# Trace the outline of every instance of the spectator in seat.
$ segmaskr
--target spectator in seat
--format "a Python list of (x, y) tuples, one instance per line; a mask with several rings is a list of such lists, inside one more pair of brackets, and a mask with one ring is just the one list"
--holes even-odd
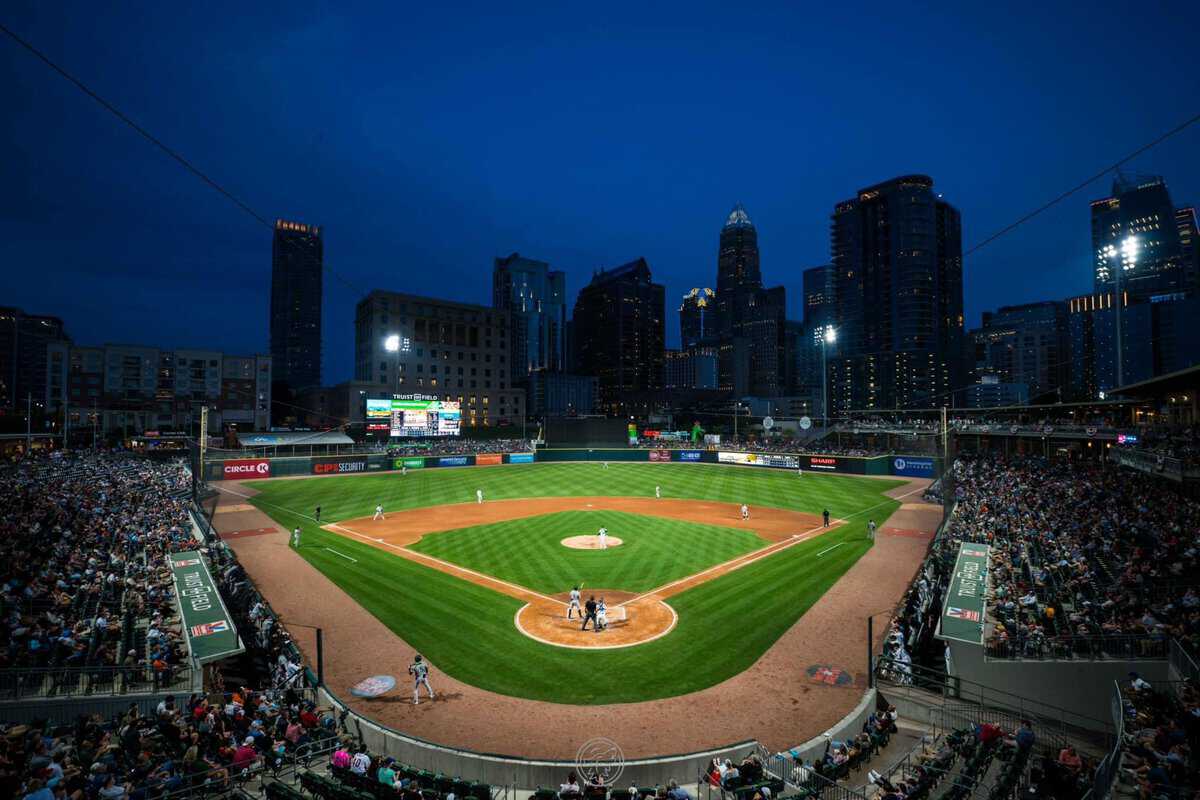
[(582, 795), (581, 788), (575, 773), (572, 772), (568, 774), (566, 782), (560, 785), (559, 794), (559, 798), (576, 798)]
[(1083, 762), (1073, 746), (1069, 745), (1060, 751), (1058, 758), (1058, 763), (1075, 775), (1082, 767)]

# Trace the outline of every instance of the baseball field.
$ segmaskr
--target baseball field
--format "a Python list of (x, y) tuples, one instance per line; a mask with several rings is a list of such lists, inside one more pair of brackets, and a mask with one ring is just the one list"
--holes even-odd
[[(298, 554), (443, 672), (464, 684), (508, 696), (568, 704), (620, 704), (671, 697), (709, 688), (748, 669), (873, 546), (867, 535), (868, 519), (883, 525), (901, 503), (886, 494), (907, 482), (754, 468), (678, 464), (564, 463), (417, 470), (360, 476), (248, 482), (248, 501), (287, 530), (302, 528)], [(567, 591), (580, 584), (583, 597), (605, 597), (611, 626), (600, 632), (578, 630), (579, 619), (567, 620)], [(598, 550), (593, 535), (604, 527), (613, 544)], [(742, 520), (741, 504), (749, 507), (749, 519)], [(385, 518), (372, 518), (381, 504)]]

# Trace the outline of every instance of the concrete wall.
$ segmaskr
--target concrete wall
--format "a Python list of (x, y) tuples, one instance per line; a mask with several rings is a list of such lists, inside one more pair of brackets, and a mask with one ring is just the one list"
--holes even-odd
[[(1034, 713), (1036, 704), (1046, 704), (1080, 716), (1070, 723), (1096, 730), (1103, 730), (1103, 726), (1111, 723), (1110, 706), (1114, 681), (1126, 679), (1130, 672), (1137, 672), (1149, 681), (1162, 681), (1168, 679), (1168, 664), (1167, 660), (1043, 660), (1005, 660), (984, 658), (984, 650), (981, 646), (951, 641), (952, 675), (1025, 699)], [(969, 696), (971, 689), (963, 686), (964, 699), (974, 699)]]

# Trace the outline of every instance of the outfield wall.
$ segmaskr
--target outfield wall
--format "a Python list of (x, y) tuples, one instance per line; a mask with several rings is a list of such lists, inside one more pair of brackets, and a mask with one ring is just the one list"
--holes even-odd
[(865, 457), (785, 453), (727, 449), (663, 448), (653, 449), (631, 448), (546, 448), (533, 453), (491, 453), (433, 456), (390, 456), (385, 454), (239, 459), (205, 462), (204, 474), (207, 481), (234, 479), (260, 479), (306, 475), (332, 475), (435, 468), (454, 468), (540, 462), (610, 462), (719, 464), (757, 468), (802, 470), (817, 473), (934, 478), (941, 474), (941, 459), (927, 456), (893, 455)]

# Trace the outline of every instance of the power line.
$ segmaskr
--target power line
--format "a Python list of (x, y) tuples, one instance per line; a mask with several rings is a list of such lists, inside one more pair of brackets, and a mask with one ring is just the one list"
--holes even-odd
[(1049, 201), (984, 239), (963, 253), (964, 258), (1010, 232), (1016, 228), (1120, 167), (1134, 158), (1186, 129), (1200, 120), (1200, 113), (1164, 133), (1113, 164), (1106, 167), (1077, 185), (1058, 195)]
[[(181, 154), (158, 138), (41, 51), (2, 23), (0, 23), (0, 30), (15, 42), (110, 113), (185, 169), (228, 200), (263, 226), (274, 232), (274, 224), (231, 191), (227, 189)], [(322, 268), (352, 291), (364, 296), (365, 292), (322, 262)], [(300, 248), (300, 252), (311, 258), (307, 250)], [(285, 236), (285, 241), (292, 245), (292, 240)]]

